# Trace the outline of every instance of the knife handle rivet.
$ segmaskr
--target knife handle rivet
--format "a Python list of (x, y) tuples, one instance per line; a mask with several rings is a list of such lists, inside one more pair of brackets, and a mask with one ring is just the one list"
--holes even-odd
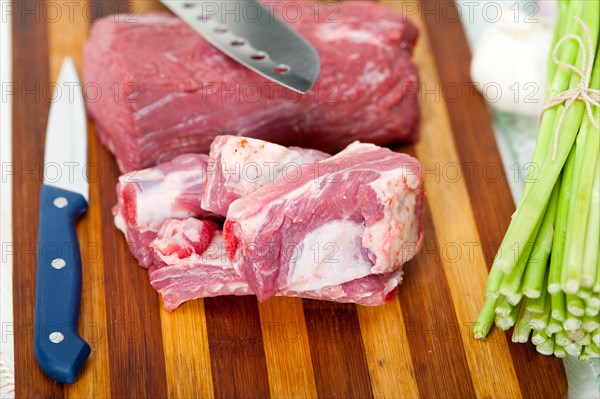
[(49, 340), (53, 343), (57, 344), (63, 341), (64, 340), (64, 336), (62, 333), (58, 332), (52, 332), (49, 336)]
[(54, 199), (53, 203), (55, 207), (60, 208), (62, 209), (68, 205), (68, 200), (64, 197), (61, 196)]
[(244, 39), (238, 38), (236, 39), (234, 39), (231, 43), (232, 46), (236, 46), (237, 47), (242, 46), (246, 44), (246, 41)]
[(217, 33), (223, 34), (228, 32), (228, 28), (224, 27), (217, 27), (213, 30)]
[(61, 258), (57, 258), (53, 260), (52, 259), (51, 266), (54, 268), (58, 270), (59, 270), (66, 266), (66, 262)]

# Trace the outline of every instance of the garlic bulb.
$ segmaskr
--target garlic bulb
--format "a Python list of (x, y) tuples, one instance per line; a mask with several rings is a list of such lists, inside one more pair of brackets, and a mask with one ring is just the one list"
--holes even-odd
[(493, 107), (503, 111), (536, 116), (540, 114), (545, 98), (545, 84), (548, 58), (552, 41), (552, 27), (548, 20), (537, 19), (533, 18), (516, 21), (515, 14), (507, 9), (503, 9), (502, 17), (485, 31), (479, 40), (475, 48), (471, 65), (471, 77), (478, 90), (481, 91), (487, 102)]

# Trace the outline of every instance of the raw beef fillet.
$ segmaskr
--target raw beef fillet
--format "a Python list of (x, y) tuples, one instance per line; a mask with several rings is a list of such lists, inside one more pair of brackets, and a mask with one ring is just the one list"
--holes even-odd
[(184, 219), (190, 217), (205, 219), (220, 220), (219, 216), (201, 209), (199, 199), (203, 189), (203, 183), (205, 176), (208, 156), (200, 154), (189, 154), (179, 156), (170, 161), (149, 169), (130, 172), (120, 177), (117, 186), (117, 204), (113, 209), (113, 214), (115, 218), (115, 225), (124, 233), (131, 252), (143, 268), (148, 268), (154, 261), (153, 253), (149, 248), (149, 243), (153, 240), (164, 221), (170, 218)]
[[(165, 221), (156, 238), (150, 245), (160, 260), (156, 265), (149, 268), (149, 276), (151, 285), (162, 295), (164, 305), (167, 310), (173, 311), (182, 303), (192, 299), (225, 295), (247, 295), (251, 294), (247, 283), (236, 272), (226, 255), (222, 232), (218, 231), (214, 223), (200, 221), (194, 218), (183, 220), (171, 220)], [(212, 229), (212, 233), (207, 236), (205, 224), (209, 224), (208, 229)]]
[(201, 204), (202, 208), (221, 215), (226, 216), (229, 205), (235, 200), (247, 195), (272, 182), (278, 177), (282, 175), (289, 179), (295, 179), (298, 168), (303, 164), (313, 164), (331, 156), (319, 151), (292, 147), (288, 148), (261, 140), (235, 136), (217, 136), (211, 145), (207, 170)]
[(261, 302), (280, 292), (324, 292), (329, 287), (341, 285), (346, 287), (344, 297), (352, 299), (354, 289), (361, 298), (376, 298), (370, 304), (384, 303), (400, 280), (400, 267), (415, 255), (421, 247), (423, 238), (422, 215), (424, 193), (422, 189), (421, 166), (415, 158), (372, 145), (356, 142), (335, 156), (316, 164), (301, 166), (297, 181), (281, 178), (249, 195), (235, 201), (230, 205), (224, 230), (228, 254), (238, 272), (248, 283)]
[[(177, 17), (165, 12), (136, 15), (134, 24), (125, 16), (104, 18), (94, 24), (85, 47), (84, 66), (88, 111), (93, 118), (100, 138), (115, 156), (122, 171), (141, 169), (169, 160), (182, 153), (208, 153), (210, 145), (217, 135), (229, 134), (259, 138), (280, 144), (315, 148), (331, 152), (340, 150), (355, 140), (385, 145), (395, 142), (415, 142), (418, 137), (419, 108), (417, 95), (419, 78), (411, 59), (418, 33), (416, 27), (401, 15), (370, 1), (349, 1), (336, 3), (335, 10), (325, 3), (299, 1), (301, 19), (288, 23), (316, 47), (320, 57), (321, 71), (314, 88), (305, 95), (300, 95), (273, 83), (240, 65), (213, 47)], [(269, 2), (270, 9), (281, 16), (284, 2)]]

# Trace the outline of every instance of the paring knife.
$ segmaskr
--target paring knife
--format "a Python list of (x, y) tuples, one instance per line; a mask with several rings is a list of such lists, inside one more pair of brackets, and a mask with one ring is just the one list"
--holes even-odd
[(211, 44), (241, 64), (265, 77), (290, 89), (303, 94), (309, 91), (316, 81), (320, 70), (320, 64), (317, 52), (306, 40), (277, 18), (257, 0), (161, 0), (162, 3), (200, 34)]
[(50, 109), (46, 135), (44, 166), (44, 180), (40, 194), (35, 310), (34, 341), (35, 356), (40, 367), (46, 375), (61, 383), (74, 383), (90, 352), (90, 347), (79, 335), (77, 331), (81, 292), (82, 273), (80, 252), (75, 231), (76, 220), (87, 210), (88, 184), (86, 175), (87, 149), (87, 130), (84, 103), (75, 66), (70, 59), (65, 59), (59, 75), (55, 97)]

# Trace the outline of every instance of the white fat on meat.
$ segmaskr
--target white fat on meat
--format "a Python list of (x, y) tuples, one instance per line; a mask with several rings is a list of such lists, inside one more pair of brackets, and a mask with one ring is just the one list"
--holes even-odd
[(185, 154), (177, 157), (170, 161), (148, 169), (130, 172), (120, 177), (116, 188), (118, 204), (113, 208), (115, 226), (124, 233), (129, 246), (132, 253), (144, 268), (152, 266), (153, 257), (148, 244), (153, 240), (164, 221), (175, 218), (185, 219), (192, 216), (201, 219), (219, 220), (217, 216), (200, 208), (199, 200), (202, 190), (208, 156), (200, 154)]
[(296, 164), (300, 154), (298, 152), (289, 150), (285, 147), (259, 140), (237, 137), (233, 137), (222, 149), (220, 165), (216, 165), (227, 179), (236, 185), (231, 186), (234, 191), (241, 196), (248, 194), (265, 185), (273, 182), (283, 171), (283, 167), (292, 163)]
[(369, 275), (371, 271), (371, 263), (365, 259), (360, 249), (361, 234), (364, 228), (351, 221), (334, 220), (323, 225), (305, 235), (302, 241), (295, 247), (290, 264), (288, 281), (289, 285), (280, 289), (299, 291), (311, 291), (320, 289), (324, 287), (342, 284)]
[(295, 174), (303, 164), (315, 163), (328, 158), (329, 154), (314, 150), (298, 148), (289, 148), (262, 140), (235, 136), (217, 136), (212, 144), (208, 163), (207, 176), (201, 202), (203, 208), (225, 216), (229, 206), (234, 200), (246, 196), (271, 183), (281, 176), (293, 179)]
[(378, 201), (387, 205), (384, 209), (384, 217), (372, 226), (367, 227), (361, 237), (362, 245), (376, 255), (377, 260), (371, 271), (373, 273), (385, 273), (393, 270), (413, 257), (420, 246), (418, 230), (421, 222), (415, 211), (419, 199), (417, 190), (421, 183), (413, 168), (403, 166), (401, 174), (395, 170), (383, 172), (380, 178), (374, 181), (369, 185), (377, 194)]
[[(387, 278), (391, 283), (400, 282), (392, 276), (417, 253), (422, 244), (422, 225), (423, 193), (421, 185), (421, 167), (417, 160), (405, 154), (399, 154), (375, 145), (355, 142), (340, 153), (311, 167), (304, 165), (301, 170), (303, 174), (298, 182), (287, 181), (281, 178), (249, 195), (234, 201), (230, 206), (224, 229), (230, 255), (239, 274), (245, 277), (260, 300), (265, 300), (281, 291), (302, 294), (317, 291), (329, 296), (322, 289), (349, 284), (350, 294), (342, 287), (346, 299), (363, 297), (365, 290), (355, 290), (357, 281), (366, 278), (365, 289), (377, 294), (379, 303), (386, 300), (383, 284)], [(339, 263), (325, 261), (329, 251), (334, 250), (339, 258)], [(269, 258), (274, 254), (279, 254), (279, 262)]]
[(233, 270), (233, 264), (229, 260), (224, 250), (225, 246), (222, 232), (216, 231), (209, 245), (203, 253), (199, 254), (195, 252), (192, 253), (184, 259), (180, 259), (175, 255), (170, 255), (166, 256), (155, 249), (160, 243), (157, 242), (158, 239), (151, 243), (151, 247), (155, 250), (156, 255), (160, 257), (167, 265), (169, 267), (186, 264), (202, 264), (206, 266), (214, 267), (223, 270)]
[(194, 215), (190, 210), (183, 208), (175, 208), (177, 198), (186, 186), (186, 183), (198, 175), (198, 170), (178, 170), (177, 173), (164, 173), (160, 170), (156, 169), (147, 169), (141, 171), (131, 172), (119, 178), (121, 184), (128, 183), (133, 184), (136, 189), (137, 196), (136, 219), (139, 226), (143, 226), (147, 224), (160, 223), (169, 218), (184, 218)]

